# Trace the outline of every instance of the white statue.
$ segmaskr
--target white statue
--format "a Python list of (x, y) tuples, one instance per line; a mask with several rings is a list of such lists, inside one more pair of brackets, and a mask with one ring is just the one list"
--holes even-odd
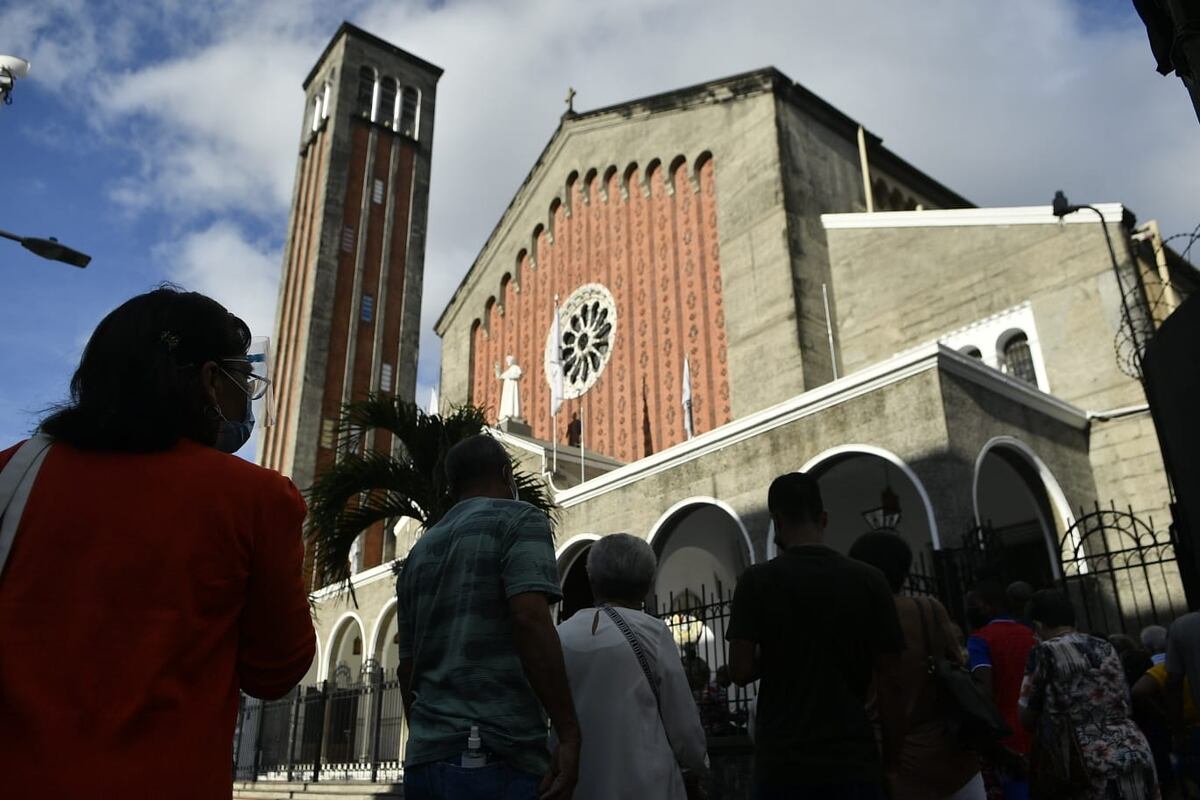
[(508, 419), (522, 420), (519, 393), (519, 380), (523, 373), (513, 356), (509, 354), (506, 358), (506, 368), (502, 373), (498, 362), (494, 366), (496, 378), (503, 381), (500, 404), (498, 421), (502, 422)]

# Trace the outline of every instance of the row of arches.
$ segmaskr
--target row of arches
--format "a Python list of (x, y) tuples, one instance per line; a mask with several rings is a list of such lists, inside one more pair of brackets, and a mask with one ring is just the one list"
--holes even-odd
[[(988, 524), (1003, 541), (1006, 573), (1039, 586), (1061, 577), (1059, 548), (1074, 519), (1064, 492), (1047, 465), (1028, 444), (1013, 436), (998, 436), (985, 443), (975, 460), (971, 494), (975, 524)], [(915, 554), (956, 545), (959, 532), (940, 531), (932, 493), (911, 466), (889, 450), (865, 444), (850, 444), (826, 450), (798, 468), (817, 477), (830, 520), (825, 543), (843, 553), (887, 513), (889, 526), (910, 543)], [(757, 560), (746, 524), (731, 506), (713, 497), (692, 497), (674, 504), (658, 518), (646, 535), (660, 562), (648, 603), (661, 610), (716, 595), (728, 598), (742, 570)], [(564, 596), (561, 614), (565, 617), (593, 603), (586, 575), (586, 553), (599, 534), (578, 534), (560, 546), (557, 555)], [(768, 559), (776, 555), (773, 530), (767, 530), (765, 554)]]
[(612, 163), (601, 172), (598, 168), (590, 168), (581, 176), (580, 170), (572, 170), (565, 179), (562, 192), (554, 197), (548, 207), (546, 223), (536, 223), (531, 233), (529, 245), (518, 250), (511, 269), (501, 275), (495, 293), (488, 296), (482, 314), (472, 322), (472, 334), (479, 330), (486, 339), (493, 333), (490, 329), (493, 309), (500, 317), (504, 315), (510, 292), (521, 292), (521, 267), (537, 270), (540, 242), (554, 243), (558, 213), (570, 219), (576, 200), (589, 206), (596, 197), (604, 204), (616, 195), (627, 202), (631, 190), (640, 191), (644, 198), (652, 197), (652, 181), (660, 181), (667, 194), (672, 196), (685, 187), (694, 194), (700, 194), (702, 169), (712, 158), (711, 151), (704, 150), (691, 162), (681, 154), (674, 157), (665, 168), (661, 158), (652, 158), (643, 170), (636, 161), (628, 163), (622, 170)]
[(385, 676), (394, 677), (398, 661), (398, 622), (396, 614), (396, 599), (392, 598), (376, 616), (370, 628), (365, 625), (362, 616), (356, 611), (345, 611), (333, 625), (328, 639), (324, 642), (318, 641), (313, 664), (301, 684), (308, 685), (327, 680), (340, 688), (363, 680), (365, 671), (373, 667), (381, 670)]
[(411, 86), (401, 87), (395, 78), (388, 76), (380, 77), (372, 66), (360, 67), (355, 109), (357, 114), (405, 136), (417, 138), (419, 134), (420, 90)]

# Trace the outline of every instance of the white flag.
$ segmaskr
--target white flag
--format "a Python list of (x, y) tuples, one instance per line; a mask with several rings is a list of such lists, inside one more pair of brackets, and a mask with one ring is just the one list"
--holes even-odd
[(551, 389), (550, 398), (550, 413), (552, 417), (558, 413), (564, 401), (564, 388), (563, 371), (561, 357), (561, 337), (558, 308), (556, 306), (554, 311), (550, 335), (546, 350), (546, 367)]
[(688, 440), (694, 436), (691, 407), (692, 399), (690, 367), (687, 358), (685, 358), (683, 369), (682, 401), (684, 416), (684, 425)]

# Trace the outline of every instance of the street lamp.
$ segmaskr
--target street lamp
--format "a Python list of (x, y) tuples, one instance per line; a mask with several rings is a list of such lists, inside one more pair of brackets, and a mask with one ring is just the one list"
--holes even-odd
[(90, 262), (91, 256), (79, 251), (61, 244), (54, 238), (23, 237), (0, 229), (0, 238), (8, 239), (19, 242), (23, 247), (36, 255), (46, 259), (58, 261), (80, 268), (85, 268)]
[(1099, 217), (1104, 235), (1122, 304), (1126, 324), (1129, 328), (1129, 333), (1133, 346), (1135, 364), (1140, 377), (1142, 372), (1142, 359), (1141, 348), (1121, 277), (1118, 262), (1104, 215), (1100, 210), (1089, 204), (1074, 205), (1069, 203), (1062, 190), (1057, 190), (1052, 201), (1052, 213), (1061, 220), (1067, 215), (1080, 210), (1090, 210)]

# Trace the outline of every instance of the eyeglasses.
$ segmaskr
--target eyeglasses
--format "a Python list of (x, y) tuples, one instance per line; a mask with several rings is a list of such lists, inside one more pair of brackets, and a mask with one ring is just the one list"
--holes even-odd
[(231, 371), (222, 367), (221, 371), (232, 381), (253, 401), (262, 398), (267, 392), (272, 382), (266, 377), (254, 374), (251, 370), (249, 361), (245, 359), (224, 359), (223, 363), (239, 365), (242, 369), (235, 368)]

